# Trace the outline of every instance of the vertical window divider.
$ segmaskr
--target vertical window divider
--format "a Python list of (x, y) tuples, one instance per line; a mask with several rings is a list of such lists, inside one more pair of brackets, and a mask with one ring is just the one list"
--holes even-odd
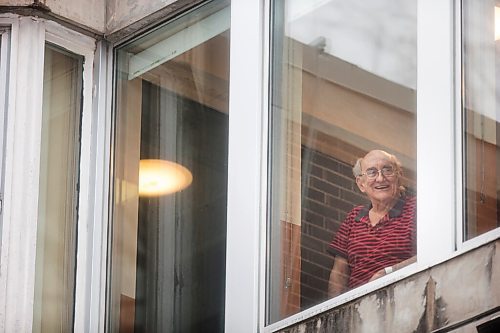
[(450, 257), (455, 248), (456, 191), (455, 144), (454, 92), (453, 35), (454, 18), (453, 11), (453, 1), (438, 1), (423, 0), (418, 2), (417, 9), (418, 32), (417, 43), (417, 110), (417, 167), (419, 178), (417, 185), (418, 200), (417, 211), (418, 226), (417, 231), (417, 262), (420, 267), (426, 267)]
[(254, 332), (259, 329), (259, 282), (260, 272), (259, 254), (262, 247), (261, 230), (265, 221), (262, 221), (262, 174), (262, 125), (265, 114), (262, 110), (263, 104), (263, 70), (262, 66), (263, 52), (262, 46), (263, 28), (263, 1), (232, 0), (231, 6), (230, 70), (229, 129), (227, 228), (225, 331)]
[(31, 331), (32, 326), (37, 228), (40, 157), (43, 71), (45, 38), (45, 22), (34, 18), (11, 16), (11, 37), (8, 105), (7, 109), (8, 117), (5, 140), (5, 196), (2, 226), (0, 288), (0, 330)]
[(112, 91), (112, 72), (113, 58), (110, 46), (104, 41), (98, 41), (94, 61), (94, 87), (93, 112), (95, 116), (92, 122), (92, 127), (95, 133), (92, 138), (92, 145), (96, 150), (93, 156), (94, 160), (95, 173), (92, 178), (95, 195), (93, 199), (93, 215), (94, 223), (91, 253), (92, 257), (90, 271), (90, 299), (86, 309), (89, 313), (87, 317), (87, 330), (93, 332), (104, 332), (105, 320), (106, 278), (107, 250), (109, 218), (110, 183), (111, 153), (112, 114), (111, 109), (112, 94), (108, 93)]
[(10, 27), (4, 27), (0, 20), (0, 136), (1, 134), (0, 141), (0, 257), (1, 255), (1, 240), (2, 228), (1, 223), (3, 210), (4, 190), (4, 180), (3, 176), (4, 172), (4, 157), (5, 153), (4, 148), (5, 133), (7, 105), (8, 101), (7, 97), (8, 91), (8, 83), (9, 63), (10, 41)]
[(462, 9), (461, 0), (454, 2), (454, 38), (452, 39), (454, 42), (454, 71), (455, 75), (454, 80), (454, 104), (453, 106), (455, 114), (455, 158), (456, 206), (455, 233), (455, 250), (460, 248), (463, 242), (464, 228), (464, 195), (463, 191), (464, 185), (464, 168), (465, 158), (463, 152), (464, 147), (463, 138), (463, 132), (464, 128), (462, 112), (463, 105), (462, 92), (463, 79), (462, 66)]
[(262, 67), (262, 114), (261, 175), (261, 184), (260, 188), (261, 194), (260, 225), (260, 236), (259, 271), (260, 271), (259, 280), (259, 330), (264, 331), (266, 319), (267, 301), (266, 281), (267, 276), (266, 272), (267, 264), (267, 242), (268, 238), (267, 221), (269, 214), (269, 190), (268, 186), (269, 158), (269, 146), (270, 134), (269, 129), (271, 84), (270, 86), (271, 52), (271, 0), (263, 0), (263, 20), (262, 25), (263, 29), (262, 40), (263, 54)]

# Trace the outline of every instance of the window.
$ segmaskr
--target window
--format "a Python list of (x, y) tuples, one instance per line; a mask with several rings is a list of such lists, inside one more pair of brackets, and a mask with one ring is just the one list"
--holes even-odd
[[(403, 165), (402, 183), (406, 187), (405, 198), (415, 197), (416, 188), (416, 1), (342, 1), (276, 1), (272, 3), (272, 39), (270, 128), (269, 203), (267, 263), (267, 325), (329, 299), (328, 286), (334, 257), (328, 253), (329, 246), (347, 215), (354, 207), (362, 204), (369, 209), (370, 201), (359, 189), (352, 168), (357, 159), (373, 149), (380, 149), (396, 156)], [(415, 235), (408, 231), (406, 242), (412, 246), (411, 254), (415, 255)], [(349, 260), (349, 269), (353, 272), (354, 267)]]
[(468, 240), (500, 226), (500, 156), (499, 152), (500, 138), (500, 106), (499, 102), (500, 90), (500, 1), (480, 1), (462, 0), (462, 36), (463, 40), (462, 53), (463, 88), (462, 105), (464, 178), (464, 213), (463, 240)]
[(40, 164), (39, 207), (38, 211), (36, 271), (33, 331), (72, 331), (73, 321), (76, 259), (77, 211), (78, 194), (79, 154), (82, 83), (82, 66), (83, 58), (48, 44), (46, 45), (44, 59), (44, 72), (41, 149)]
[(229, 9), (227, 1), (212, 1), (118, 48), (116, 52), (116, 131), (115, 135), (113, 208), (108, 308), (108, 328), (110, 332), (220, 332), (224, 330), (225, 275), (227, 186), (228, 112), (229, 77)]
[(1, 107), (6, 129), (2, 144), (4, 149), (5, 197), (2, 214), (2, 242), (0, 308), (1, 326), (7, 330), (36, 331), (95, 331), (89, 328), (97, 318), (90, 314), (89, 305), (99, 303), (93, 296), (91, 301), (85, 294), (91, 284), (89, 280), (96, 274), (92, 286), (98, 289), (99, 267), (92, 267), (92, 255), (85, 251), (93, 244), (94, 214), (102, 214), (103, 210), (96, 205), (89, 207), (88, 200), (104, 190), (101, 186), (89, 189), (96, 171), (95, 160), (103, 157), (97, 152), (88, 148), (99, 131), (93, 129), (100, 122), (93, 118), (92, 100), (92, 78), (96, 40), (70, 30), (54, 22), (9, 14), (0, 18), (0, 24), (9, 26), (10, 44), (2, 30), (1, 61), (2, 88), (7, 84)]

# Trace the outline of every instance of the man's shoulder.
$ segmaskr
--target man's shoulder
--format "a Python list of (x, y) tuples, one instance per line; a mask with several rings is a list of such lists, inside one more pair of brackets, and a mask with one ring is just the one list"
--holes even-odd
[(358, 205), (351, 209), (351, 210), (347, 215), (347, 216), (346, 220), (349, 222), (353, 222), (357, 220), (368, 213), (369, 209), (366, 205)]
[(405, 220), (414, 220), (416, 216), (416, 196), (407, 196), (405, 199), (405, 203), (402, 210), (401, 218)]
[(416, 206), (416, 199), (417, 199), (415, 195), (407, 195), (405, 198), (405, 205), (408, 206)]

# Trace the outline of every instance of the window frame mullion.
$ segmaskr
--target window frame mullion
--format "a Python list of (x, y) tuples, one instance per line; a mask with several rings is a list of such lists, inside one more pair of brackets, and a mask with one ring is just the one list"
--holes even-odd
[(230, 332), (237, 331), (242, 333), (259, 331), (263, 322), (259, 312), (259, 296), (262, 295), (263, 275), (260, 259), (265, 242), (262, 238), (262, 232), (265, 227), (265, 211), (262, 198), (265, 194), (262, 182), (262, 175), (266, 170), (262, 156), (267, 149), (263, 145), (263, 126), (267, 108), (263, 100), (263, 91), (268, 83), (264, 82), (263, 61), (263, 1), (233, 0), (231, 4), (230, 71), (228, 171), (227, 232), (226, 263), (226, 278), (225, 331)]
[(32, 326), (37, 227), (40, 154), (44, 50), (45, 44), (44, 36), (45, 30), (45, 22), (29, 17), (18, 17), (12, 14), (1, 19), (3, 23), (10, 23), (11, 31), (10, 60), (8, 80), (9, 85), (5, 142), (5, 192), (2, 227), (0, 279), (0, 330), (30, 331)]
[(454, 49), (454, 17), (453, 0), (444, 1), (420, 0), (417, 6), (418, 31), (417, 36), (417, 115), (417, 168), (418, 172), (417, 191), (418, 198), (417, 213), (417, 265), (423, 268), (449, 258), (455, 249), (455, 223), (457, 215), (456, 198), (457, 185), (456, 180), (457, 171), (456, 166), (455, 102)]

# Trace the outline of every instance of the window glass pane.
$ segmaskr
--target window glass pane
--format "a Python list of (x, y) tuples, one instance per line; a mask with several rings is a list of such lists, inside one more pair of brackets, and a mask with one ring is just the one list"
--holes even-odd
[[(386, 0), (364, 1), (341, 0), (287, 1), (273, 1), (272, 50), (272, 80), (270, 142), (270, 206), (268, 228), (267, 322), (271, 323), (324, 301), (335, 295), (363, 284), (370, 280), (408, 263), (416, 254), (415, 234), (416, 138), (416, 0), (393, 1)], [(369, 155), (361, 162), (358, 177), (354, 177), (352, 168), (356, 161), (372, 150), (380, 150)], [(330, 276), (335, 262), (334, 278), (330, 284)], [(400, 185), (405, 185), (406, 191), (400, 191)]]
[(82, 84), (82, 58), (47, 44), (45, 48), (44, 69), (41, 148), (39, 198), (37, 230), (35, 288), (33, 332), (71, 332), (73, 328), (73, 320), (76, 256), (77, 206), (78, 192), (80, 124)]
[(112, 223), (112, 249), (108, 306), (110, 332), (222, 332), (224, 327), (226, 215), (227, 189), (228, 109), (229, 75), (229, 8), (226, 1), (215, 1), (196, 9), (118, 49), (117, 53), (116, 122), (114, 176), (114, 203)]
[(464, 160), (465, 167), (464, 172), (464, 240), (467, 240), (500, 226), (500, 152), (498, 148), (500, 141), (500, 70), (500, 2), (492, 0), (485, 1), (463, 0), (463, 12), (462, 16), (463, 24), (462, 34), (463, 42), (463, 94)]

